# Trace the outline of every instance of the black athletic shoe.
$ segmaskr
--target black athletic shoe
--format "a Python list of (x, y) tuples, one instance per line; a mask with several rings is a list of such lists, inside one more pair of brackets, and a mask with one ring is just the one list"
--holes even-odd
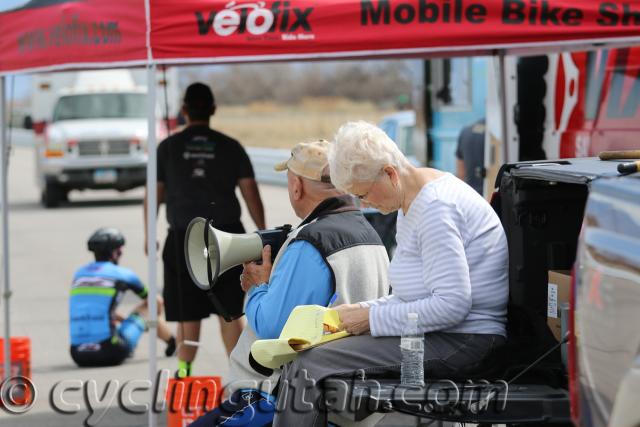
[(176, 350), (176, 342), (175, 337), (172, 336), (167, 343), (165, 350), (165, 356), (169, 357), (173, 356)]

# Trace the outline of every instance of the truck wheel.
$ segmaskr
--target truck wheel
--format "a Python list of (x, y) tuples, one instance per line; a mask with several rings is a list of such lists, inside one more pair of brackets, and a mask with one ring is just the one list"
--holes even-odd
[(59, 206), (60, 202), (67, 199), (67, 192), (61, 187), (54, 183), (46, 183), (46, 184), (41, 196), (41, 201), (44, 207), (49, 208), (54, 208)]

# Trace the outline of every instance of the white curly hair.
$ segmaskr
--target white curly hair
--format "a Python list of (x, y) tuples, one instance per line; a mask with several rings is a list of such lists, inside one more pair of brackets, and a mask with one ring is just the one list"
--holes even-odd
[(382, 169), (388, 165), (393, 166), (401, 175), (406, 171), (410, 164), (393, 140), (380, 128), (370, 123), (362, 121), (344, 123), (338, 130), (334, 141), (329, 150), (328, 156), (331, 180), (336, 188), (345, 191), (355, 183), (374, 181)]

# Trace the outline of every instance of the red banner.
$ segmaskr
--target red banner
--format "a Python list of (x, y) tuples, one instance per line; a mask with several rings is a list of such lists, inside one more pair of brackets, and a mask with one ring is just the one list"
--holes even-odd
[(20, 9), (0, 12), (0, 27), (2, 31), (0, 38), (0, 72), (30, 69), (54, 69), (58, 67), (69, 68), (73, 66), (87, 68), (96, 65), (115, 63), (127, 64), (133, 61), (146, 62), (147, 54), (145, 9), (143, 0), (72, 0), (68, 1), (54, 0), (37, 1), (37, 6), (31, 6), (29, 1)]
[(467, 51), (488, 52), (492, 49), (528, 45), (535, 45), (617, 38), (635, 38), (640, 45), (640, 1), (556, 0), (308, 0), (273, 1), (246, 0), (242, 1), (216, 0), (153, 0), (152, 5), (152, 42), (154, 58), (164, 61), (190, 59), (194, 61), (211, 62), (304, 58), (409, 55), (441, 51), (450, 54)]
[[(153, 59), (166, 63), (263, 61), (267, 60), (405, 56), (418, 56), (427, 54), (456, 55), (489, 53), (496, 49), (531, 52), (534, 46), (540, 51), (610, 43), (640, 44), (640, 0), (289, 0), (150, 0), (151, 26), (151, 44)], [(0, 72), (53, 68), (88, 68), (96, 66), (113, 66), (147, 62), (147, 51), (145, 9), (143, 0), (24, 0), (26, 4), (18, 10), (0, 12)]]

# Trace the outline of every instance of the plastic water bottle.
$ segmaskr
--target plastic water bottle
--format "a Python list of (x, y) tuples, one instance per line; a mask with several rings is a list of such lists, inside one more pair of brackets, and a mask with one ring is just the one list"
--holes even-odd
[(400, 348), (402, 356), (401, 369), (401, 384), (408, 386), (420, 386), (424, 385), (424, 368), (423, 364), (424, 358), (424, 335), (419, 331), (418, 324), (418, 313), (408, 313), (406, 323), (402, 331)]

